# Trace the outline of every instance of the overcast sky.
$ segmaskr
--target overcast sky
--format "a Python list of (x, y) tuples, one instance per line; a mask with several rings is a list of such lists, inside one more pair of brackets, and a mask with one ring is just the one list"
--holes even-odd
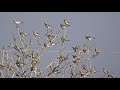
[[(60, 28), (59, 24), (64, 22), (63, 21), (65, 18), (71, 22), (71, 26), (67, 32), (69, 37), (71, 41), (66, 44), (69, 48), (70, 47), (73, 45), (82, 45), (86, 42), (85, 37), (86, 34), (89, 34), (95, 37), (97, 39), (94, 41), (96, 45), (100, 50), (101, 52), (99, 56), (94, 59), (93, 64), (94, 65), (96, 66), (98, 70), (102, 70), (103, 67), (106, 67), (113, 74), (118, 76), (118, 74), (120, 75), (120, 32), (120, 13), (118, 12), (0, 12), (0, 47), (2, 48), (3, 45), (9, 45), (10, 41), (12, 41), (12, 32), (15, 32), (16, 30), (15, 26), (13, 22), (13, 18), (17, 18), (19, 20), (24, 22), (24, 24), (25, 25), (21, 26), (21, 30), (26, 32), (30, 32), (34, 29), (42, 33), (44, 27), (43, 23), (46, 22), (52, 25), (56, 30)], [(50, 53), (46, 56), (50, 57), (51, 53)]]

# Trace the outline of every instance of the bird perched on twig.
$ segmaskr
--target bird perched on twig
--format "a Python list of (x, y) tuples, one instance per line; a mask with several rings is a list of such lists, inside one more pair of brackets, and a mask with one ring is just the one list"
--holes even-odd
[(21, 37), (22, 36), (23, 37), (28, 35), (29, 34), (19, 31)]
[(39, 34), (39, 33), (33, 30), (33, 33), (36, 38)]
[(108, 71), (104, 68), (103, 67), (103, 72), (108, 75), (109, 73), (109, 71)]
[(55, 40), (53, 40), (50, 42), (51, 46), (54, 46), (60, 42), (56, 42)]
[(52, 26), (46, 23), (44, 23), (44, 24), (47, 29), (47, 34), (49, 30), (51, 31), (52, 34), (52, 30), (50, 30), (52, 27)]
[(69, 54), (65, 56), (64, 57), (63, 51), (57, 58), (59, 61), (60, 64), (61, 62), (66, 60), (70, 58), (67, 57), (71, 54)]
[(64, 22), (66, 26), (71, 26), (70, 23), (70, 22), (65, 19), (64, 18)]
[(52, 26), (46, 23), (44, 23), (45, 27), (48, 29), (52, 28)]
[(62, 46), (65, 42), (66, 41), (71, 41), (67, 39), (66, 39), (64, 35), (61, 37)]
[(97, 39), (89, 35), (87, 35), (85, 36), (87, 40), (88, 40)]
[(78, 57), (77, 55), (72, 55), (74, 59)]
[(62, 29), (66, 29), (67, 26), (63, 24), (60, 24), (60, 26)]
[(50, 43), (55, 37), (54, 35), (46, 34), (45, 35), (47, 38)]
[(72, 55), (73, 57), (73, 64), (74, 62), (77, 66), (80, 62), (80, 57), (79, 57), (76, 55)]
[(18, 28), (20, 24), (25, 23), (23, 22), (18, 21), (15, 19), (13, 19), (13, 21), (16, 25), (16, 28)]
[(83, 78), (85, 75), (85, 71), (81, 71), (79, 72), (81, 77)]
[(80, 46), (74, 46), (71, 48), (75, 51), (73, 52), (77, 52), (81, 50)]
[(95, 51), (96, 55), (99, 55), (100, 52), (98, 48), (95, 48)]

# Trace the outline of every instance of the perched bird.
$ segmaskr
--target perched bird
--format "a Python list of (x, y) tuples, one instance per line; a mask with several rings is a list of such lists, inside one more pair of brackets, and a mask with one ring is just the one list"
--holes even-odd
[(96, 73), (96, 71), (94, 67), (93, 67), (89, 69), (89, 71), (91, 74)]
[(103, 72), (108, 75), (109, 73), (109, 71), (108, 71), (104, 68), (103, 67)]
[(52, 40), (50, 44), (52, 45), (50, 46), (54, 46), (59, 42), (55, 42), (55, 40)]
[(19, 52), (23, 49), (17, 45), (15, 45), (14, 48), (15, 49)]
[(44, 23), (45, 27), (48, 29), (52, 28), (52, 26), (46, 23)]
[(71, 26), (70, 23), (70, 22), (65, 19), (64, 18), (64, 22), (66, 26)]
[(73, 64), (74, 62), (77, 66), (80, 62), (80, 57), (79, 57), (76, 55), (72, 55), (73, 57)]
[(46, 35), (49, 42), (52, 42), (55, 37), (54, 35), (46, 34), (44, 35)]
[(85, 72), (84, 71), (80, 71), (80, 76), (83, 77), (85, 76)]
[(89, 35), (87, 35), (85, 36), (87, 40), (95, 39), (97, 39)]
[(103, 71), (105, 74), (106, 75), (110, 78), (116, 78), (114, 76), (109, 73), (109, 71), (104, 68), (103, 67)]
[(64, 41), (69, 41), (71, 40), (67, 40), (64, 35), (63, 37), (62, 35), (61, 39), (62, 45), (66, 42)]
[(77, 52), (81, 50), (80, 46), (74, 46), (71, 48), (75, 51), (73, 52)]
[(83, 69), (87, 71), (87, 66), (84, 64), (81, 65)]
[(36, 38), (39, 34), (39, 33), (33, 30), (33, 33)]
[(46, 23), (44, 23), (44, 24), (47, 29), (47, 34), (49, 30), (51, 31), (52, 34), (52, 30), (50, 30), (52, 27), (52, 26)]
[(29, 34), (19, 31), (21, 37), (22, 36), (23, 37), (28, 35)]
[(77, 58), (79, 56), (75, 55), (71, 55), (74, 57), (72, 58)]
[(115, 78), (113, 75), (109, 74), (108, 73), (108, 77), (111, 78)]
[(17, 60), (16, 63), (16, 64), (18, 68), (22, 67), (24, 63), (22, 63), (22, 62)]
[(82, 50), (85, 55), (87, 53), (87, 49), (84, 49)]
[(62, 55), (64, 54), (62, 52), (57, 58), (57, 60), (58, 58), (60, 63), (65, 60), (68, 59), (70, 58), (68, 58), (69, 54), (66, 56)]
[(63, 24), (60, 24), (60, 27), (63, 29), (65, 29), (67, 26)]
[(95, 48), (96, 55), (99, 55), (100, 52), (98, 48)]
[(15, 19), (13, 19), (13, 21), (16, 25), (16, 28), (18, 28), (21, 23), (25, 23), (23, 22), (18, 21)]

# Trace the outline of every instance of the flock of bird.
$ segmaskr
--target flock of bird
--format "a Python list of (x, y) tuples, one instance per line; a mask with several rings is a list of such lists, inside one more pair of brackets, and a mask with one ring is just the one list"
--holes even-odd
[[(48, 34), (49, 31), (51, 31), (52, 32), (52, 26), (47, 23), (44, 23), (45, 27), (47, 28), (47, 34), (46, 35), (48, 40), (51, 42), (53, 39), (56, 36), (50, 35)], [(64, 19), (64, 24), (60, 24), (60, 26), (62, 29), (66, 29), (68, 27), (71, 26), (70, 22), (68, 20)], [(13, 21), (15, 24), (16, 25), (16, 28), (19, 28), (20, 25), (23, 24), (24, 22), (21, 21), (18, 21), (19, 20), (13, 19)], [(85, 37), (89, 41), (93, 39), (97, 39), (94, 37), (93, 36), (86, 34)], [(71, 41), (66, 39), (65, 36), (63, 36), (61, 37), (62, 45), (65, 41)], [(39, 35), (39, 32), (36, 31), (35, 30), (33, 30), (33, 34), (36, 37)], [(27, 33), (21, 32), (19, 31), (20, 34), (23, 37), (28, 35)], [(96, 52), (96, 54), (99, 54), (100, 51), (97, 48), (95, 48), (95, 52)], [(77, 50), (77, 47), (75, 48), (73, 46), (72, 48), (75, 50), (76, 49)], [(52, 43), (55, 44), (55, 43)], [(54, 42), (54, 41), (53, 41)]]
[[(53, 43), (54, 45), (56, 44), (52, 42), (55, 42), (52, 40), (56, 37), (53, 35), (48, 34), (49, 31), (53, 32), (52, 31), (52, 26), (46, 23), (44, 23), (45, 27), (47, 28), (47, 32), (46, 36), (48, 41), (51, 43)], [(61, 29), (63, 30), (72, 25), (70, 23), (68, 20), (64, 19), (64, 24), (60, 24)], [(16, 28), (19, 28), (20, 25), (24, 23), (24, 22), (16, 20), (17, 19), (13, 19), (14, 24), (15, 22)], [(74, 59), (74, 63), (78, 64), (79, 62), (80, 64), (80, 57), (79, 57), (76, 55), (72, 55), (73, 59)], [(76, 47), (73, 46), (72, 48), (74, 51), (75, 52), (81, 51), (81, 50), (80, 46), (74, 46)], [(86, 40), (91, 41), (89, 40), (95, 39), (96, 39), (96, 38), (87, 34), (85, 36)], [(114, 76), (110, 75), (108, 71), (104, 68), (103, 67), (103, 72), (107, 75), (111, 77), (112, 77)], [(67, 59), (69, 58), (62, 55), (61, 55), (57, 58), (61, 60)], [(39, 36), (39, 32), (38, 32), (34, 30), (33, 29), (33, 34), (35, 37)], [(23, 37), (28, 35), (29, 34), (19, 31), (19, 34)], [(71, 41), (67, 39), (63, 36), (61, 38), (62, 43), (64, 43), (66, 41)], [(100, 52), (98, 48), (95, 48), (95, 52), (98, 56), (99, 55), (99, 51)], [(17, 46), (14, 47), (14, 48), (19, 51), (19, 50), (22, 49)], [(81, 71), (80, 73), (82, 74), (80, 75), (84, 75), (84, 72)], [(86, 69), (85, 66), (86, 65), (81, 66), (85, 69)], [(44, 45), (46, 46), (46, 42)], [(93, 70), (94, 72), (94, 67)]]

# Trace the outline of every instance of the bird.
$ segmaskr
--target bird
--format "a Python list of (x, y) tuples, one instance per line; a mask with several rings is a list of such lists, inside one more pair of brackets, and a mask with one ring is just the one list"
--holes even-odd
[(88, 50), (84, 49), (82, 50), (85, 55), (87, 52), (87, 51)]
[(54, 35), (46, 34), (45, 35), (47, 38), (49, 42), (50, 42), (54, 41), (55, 37)]
[(84, 71), (80, 71), (80, 76), (83, 77), (85, 76), (85, 72)]
[(96, 55), (99, 55), (100, 52), (98, 48), (95, 48)]
[(22, 51), (22, 48), (17, 45), (16, 46), (15, 44), (14, 49), (16, 49), (19, 53), (21, 49)]
[(108, 71), (104, 68), (103, 67), (103, 72), (108, 75), (109, 73), (109, 71)]
[(54, 46), (59, 43), (57, 42), (54, 41), (54, 39), (51, 43), (52, 46)]
[(74, 59), (78, 57), (77, 55), (72, 55)]
[(64, 37), (66, 36), (62, 36), (61, 39), (62, 45), (63, 45), (65, 41), (71, 41), (69, 40)]
[(70, 23), (70, 22), (65, 19), (64, 18), (64, 22), (66, 26), (71, 26)]
[(15, 19), (13, 19), (13, 21), (16, 25), (16, 28), (18, 28), (20, 24), (25, 23), (23, 22), (18, 21)]
[(47, 29), (47, 34), (49, 30), (51, 31), (52, 34), (52, 30), (50, 30), (52, 27), (52, 26), (46, 23), (44, 23), (44, 24)]
[(36, 38), (39, 34), (39, 33), (33, 30), (33, 33)]
[(69, 54), (66, 56), (65, 57), (63, 53), (62, 53), (56, 58), (59, 60), (59, 64), (60, 63), (65, 60), (70, 59), (68, 58)]
[(63, 29), (65, 29), (67, 26), (63, 24), (60, 24), (60, 27)]
[(77, 52), (81, 50), (80, 46), (74, 46), (71, 48), (75, 51), (73, 52)]
[(80, 62), (80, 57), (79, 57), (76, 55), (72, 55), (73, 57), (73, 64), (74, 62), (77, 66)]
[(90, 41), (92, 39), (97, 39), (89, 35), (84, 36), (86, 37), (86, 39)]
[(44, 23), (45, 27), (48, 29), (52, 28), (52, 26), (46, 23)]
[(29, 34), (19, 31), (20, 35), (23, 37), (28, 35)]
[(83, 69), (87, 71), (86, 67), (87, 68), (88, 67), (84, 64), (81, 65)]
[(89, 69), (89, 71), (92, 75), (92, 73), (96, 73), (96, 71), (94, 67), (93, 67)]

